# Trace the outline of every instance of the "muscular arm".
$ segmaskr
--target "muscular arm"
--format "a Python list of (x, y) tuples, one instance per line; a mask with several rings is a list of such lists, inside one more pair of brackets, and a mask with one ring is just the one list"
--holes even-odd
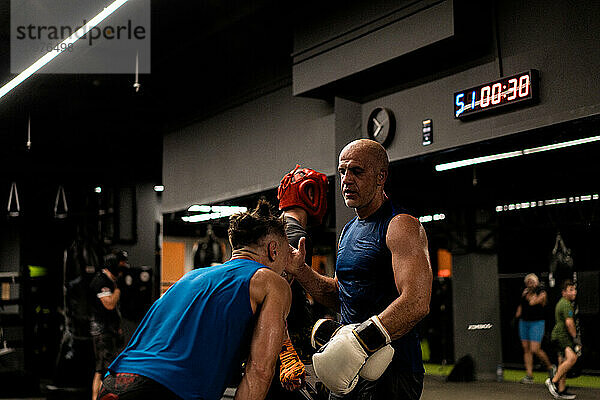
[(275, 369), (277, 358), (281, 350), (285, 331), (285, 323), (291, 304), (291, 290), (286, 281), (270, 270), (260, 269), (253, 277), (250, 284), (250, 293), (251, 301), (258, 315), (250, 346), (250, 351), (245, 372), (236, 392), (235, 400), (247, 400), (264, 399), (270, 386)]
[(335, 310), (339, 310), (338, 284), (336, 277), (332, 278), (319, 274), (306, 264), (303, 265), (298, 271), (295, 277), (307, 292), (318, 302)]
[[(291, 265), (286, 268), (286, 272), (292, 275), (315, 300), (320, 303), (335, 310), (339, 309), (338, 285), (337, 278), (333, 278), (322, 275), (318, 273), (305, 263), (303, 262), (299, 265)], [(298, 245), (298, 249), (294, 254), (304, 260), (305, 248), (305, 238), (301, 238)]]
[(428, 250), (428, 244), (426, 234), (421, 224), (414, 218), (405, 214), (401, 214), (393, 218), (389, 225), (386, 240), (387, 245), (391, 252), (395, 283), (400, 296), (389, 305), (379, 316), (381, 321), (388, 331), (393, 339), (399, 338), (409, 331), (423, 318), (429, 313), (432, 282), (432, 274)]

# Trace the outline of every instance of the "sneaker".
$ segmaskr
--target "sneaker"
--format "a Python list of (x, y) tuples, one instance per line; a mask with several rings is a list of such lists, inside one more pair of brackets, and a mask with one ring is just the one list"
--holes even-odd
[(520, 381), (520, 383), (525, 384), (533, 384), (534, 382), (534, 378), (532, 376), (526, 375)]
[(548, 389), (550, 393), (554, 398), (559, 399), (559, 394), (557, 389), (555, 385), (549, 377), (547, 380), (546, 378), (545, 384)]
[(572, 400), (576, 399), (577, 396), (576, 395), (569, 392), (568, 393), (566, 389), (564, 391), (560, 392), (558, 392), (559, 397), (557, 398), (564, 400)]

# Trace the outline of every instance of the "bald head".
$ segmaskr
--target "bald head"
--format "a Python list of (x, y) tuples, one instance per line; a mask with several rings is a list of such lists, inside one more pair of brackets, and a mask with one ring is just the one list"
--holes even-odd
[(365, 218), (375, 212), (387, 198), (384, 192), (384, 185), (387, 179), (389, 162), (385, 149), (378, 143), (372, 140), (360, 139), (347, 144), (341, 152), (339, 158), (338, 168), (342, 193), (346, 206), (354, 208), (359, 218)]
[(340, 159), (350, 156), (359, 154), (368, 158), (372, 164), (378, 171), (383, 170), (388, 171), (389, 161), (387, 153), (383, 146), (374, 140), (366, 139), (358, 139), (347, 144), (340, 153)]

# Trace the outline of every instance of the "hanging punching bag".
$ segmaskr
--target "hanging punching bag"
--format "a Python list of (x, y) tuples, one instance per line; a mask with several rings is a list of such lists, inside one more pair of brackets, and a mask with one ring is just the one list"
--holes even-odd
[(100, 258), (101, 250), (94, 240), (86, 238), (85, 235), (78, 234), (76, 239), (72, 243), (64, 252), (63, 265), (63, 322), (61, 326), (62, 336), (56, 363), (55, 375), (53, 381), (56, 386), (69, 387), (88, 387), (94, 368), (94, 362), (93, 345), (90, 333), (90, 310), (89, 285), (96, 271), (100, 266)]
[(556, 286), (560, 287), (562, 283), (565, 279), (573, 279), (573, 260), (571, 256), (571, 250), (567, 248), (559, 231), (556, 237), (554, 249), (553, 247), (550, 263), (549, 284), (551, 288)]

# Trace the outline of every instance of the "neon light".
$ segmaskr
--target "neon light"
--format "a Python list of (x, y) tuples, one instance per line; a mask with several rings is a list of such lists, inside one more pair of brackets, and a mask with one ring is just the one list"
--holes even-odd
[(490, 105), (490, 86), (484, 86), (481, 90), (481, 95), (480, 104), (481, 108), (484, 108)]
[(2, 87), (0, 89), (0, 99), (56, 57), (63, 52), (68, 49), (69, 46), (77, 41), (93, 28), (95, 27), (129, 0), (116, 0), (112, 3), (69, 37), (57, 45), (57, 48), (61, 51), (54, 51), (47, 53), (18, 75)]
[(495, 105), (500, 103), (501, 99), (502, 89), (502, 85), (501, 83), (497, 83), (493, 85), (492, 86), (492, 94), (491, 103)]
[[(529, 85), (530, 87), (529, 81), (529, 77), (528, 75), (524, 75), (519, 78), (519, 97), (524, 97), (528, 96), (529, 92)], [(521, 90), (524, 88), (526, 90)]]
[[(489, 110), (503, 107), (510, 104), (517, 104), (524, 105), (535, 102), (538, 97), (538, 73), (536, 69), (525, 72), (473, 87), (463, 90), (454, 93), (455, 99), (454, 110), (455, 118), (465, 118), (471, 115)], [(468, 100), (468, 105), (464, 106), (456, 102), (457, 98), (462, 95), (467, 99), (467, 93), (471, 96)]]
[(464, 94), (460, 94), (456, 96), (455, 104), (460, 107), (458, 111), (456, 111), (456, 114), (457, 116), (461, 114), (464, 110), (464, 103), (462, 100), (462, 99), (464, 96)]

